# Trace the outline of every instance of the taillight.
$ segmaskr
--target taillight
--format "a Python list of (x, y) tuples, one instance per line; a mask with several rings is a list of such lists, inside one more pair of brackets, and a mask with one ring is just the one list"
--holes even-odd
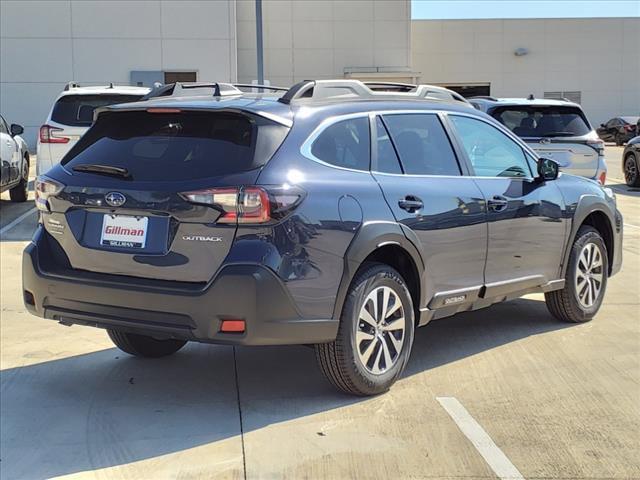
[(40, 127), (39, 134), (39, 139), (41, 143), (52, 143), (65, 144), (69, 142), (70, 138), (62, 136), (57, 136), (55, 132), (59, 132), (63, 131), (63, 129), (50, 126), (51, 125), (44, 125)]
[(605, 151), (604, 146), (605, 148), (604, 141), (598, 139), (596, 140), (589, 140), (587, 141), (587, 145), (591, 146), (593, 148), (597, 151), (599, 155), (604, 155)]
[(632, 125), (625, 125), (624, 127), (625, 131), (629, 132), (633, 131), (635, 127)]
[(606, 181), (606, 171), (603, 171), (600, 175), (598, 179), (599, 183), (604, 186)]
[(48, 200), (51, 197), (56, 195), (61, 192), (64, 187), (64, 185), (45, 176), (42, 175), (36, 178), (34, 187), (35, 195), (35, 200), (36, 206), (39, 210), (47, 212), (50, 211)]
[(226, 187), (206, 189), (182, 193), (183, 198), (193, 203), (210, 205), (220, 211), (222, 215), (217, 219), (217, 223), (261, 224), (282, 218), (301, 201), (304, 192), (300, 188), (287, 186), (281, 187), (260, 187), (248, 186), (246, 187)]

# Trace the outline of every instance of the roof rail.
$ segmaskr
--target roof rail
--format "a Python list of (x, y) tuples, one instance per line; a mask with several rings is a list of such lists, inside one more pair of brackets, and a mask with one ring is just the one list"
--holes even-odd
[(64, 91), (68, 91), (71, 89), (80, 87), (80, 86), (77, 82), (73, 81), (71, 81), (66, 84), (64, 88)]
[(364, 82), (353, 79), (344, 79), (342, 80), (305, 80), (292, 86), (278, 101), (287, 104), (300, 102), (304, 103), (317, 101), (362, 99), (371, 100), (407, 100), (412, 99), (455, 101), (468, 104), (467, 100), (458, 93), (443, 87), (422, 84), (418, 85), (394, 83), (390, 82)]
[(239, 88), (253, 88), (261, 90), (284, 91), (286, 92), (290, 89), (286, 87), (281, 87), (269, 85), (249, 84), (232, 84), (234, 87)]
[[(155, 88), (141, 99), (144, 100), (160, 97), (173, 96), (185, 96), (194, 95), (194, 93), (188, 93), (188, 90), (203, 89), (213, 89), (212, 93), (214, 97), (220, 97), (240, 95), (244, 93), (240, 88), (253, 88), (263, 90), (281, 91), (285, 92), (289, 90), (288, 88), (268, 85), (246, 84), (237, 84), (214, 82), (191, 82), (187, 83), (179, 82), (167, 84)], [(202, 93), (196, 93), (204, 95), (207, 93)]]
[(484, 95), (481, 95), (477, 96), (470, 97), (467, 99), (484, 99), (494, 101), (498, 101), (498, 98), (489, 95), (483, 96)]
[(417, 88), (417, 85), (413, 84), (392, 82), (362, 82), (373, 91), (401, 91), (408, 92)]

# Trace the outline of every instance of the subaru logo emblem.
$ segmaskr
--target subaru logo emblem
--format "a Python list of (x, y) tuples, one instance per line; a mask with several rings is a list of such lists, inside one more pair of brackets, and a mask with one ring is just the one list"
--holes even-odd
[(117, 192), (111, 192), (104, 196), (107, 204), (113, 207), (119, 207), (123, 205), (126, 201), (126, 197), (121, 193)]

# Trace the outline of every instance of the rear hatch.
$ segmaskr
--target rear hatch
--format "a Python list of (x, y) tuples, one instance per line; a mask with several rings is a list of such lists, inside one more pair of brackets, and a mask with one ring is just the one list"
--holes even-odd
[(492, 110), (490, 114), (522, 139), (541, 156), (553, 159), (560, 165), (563, 170), (573, 174), (591, 178), (596, 176), (599, 163), (599, 155), (603, 153), (604, 145), (597, 137), (581, 109), (576, 106), (516, 105), (498, 107)]
[(36, 193), (38, 206), (43, 212), (43, 226), (61, 246), (71, 269), (172, 281), (203, 282), (210, 280), (230, 250), (239, 221), (260, 220), (265, 202), (261, 188), (253, 187), (261, 168), (270, 158), (286, 136), (288, 128), (256, 115), (223, 111), (182, 111), (175, 109), (149, 109), (145, 111), (104, 112), (63, 160), (62, 165), (48, 174), (50, 178), (40, 178)]
[(41, 128), (40, 137), (41, 148), (47, 148), (52, 165), (42, 165), (43, 171), (47, 170), (57, 163), (71, 150), (92, 124), (94, 111), (96, 108), (122, 103), (136, 102), (143, 96), (132, 94), (108, 94), (71, 94), (60, 97), (54, 105), (49, 123)]

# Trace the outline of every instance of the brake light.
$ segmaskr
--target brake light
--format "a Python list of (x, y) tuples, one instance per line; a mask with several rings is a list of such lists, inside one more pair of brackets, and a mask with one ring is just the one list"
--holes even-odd
[(36, 208), (42, 211), (49, 212), (50, 210), (48, 201), (50, 197), (54, 196), (60, 193), (64, 187), (64, 185), (45, 176), (42, 175), (36, 178), (34, 187)]
[(604, 141), (599, 139), (595, 140), (588, 140), (586, 144), (593, 148), (597, 151), (599, 155), (604, 155), (605, 151), (604, 146)]
[(220, 211), (222, 215), (217, 219), (217, 223), (261, 224), (282, 218), (293, 208), (299, 204), (303, 197), (304, 193), (300, 188), (288, 186), (278, 187), (262, 187), (248, 186), (246, 187), (226, 187), (206, 189), (182, 193), (181, 196), (192, 203), (210, 205)]
[(146, 111), (149, 113), (180, 113), (181, 111), (180, 109), (174, 108), (162, 108), (156, 107), (154, 108), (148, 108)]
[(605, 185), (606, 179), (606, 171), (603, 171), (600, 175), (598, 179), (598, 180), (601, 185)]
[(64, 130), (63, 129), (50, 126), (51, 125), (44, 125), (40, 127), (39, 134), (39, 139), (41, 143), (65, 144), (69, 142), (70, 138), (62, 136), (56, 136), (56, 132), (60, 132)]

